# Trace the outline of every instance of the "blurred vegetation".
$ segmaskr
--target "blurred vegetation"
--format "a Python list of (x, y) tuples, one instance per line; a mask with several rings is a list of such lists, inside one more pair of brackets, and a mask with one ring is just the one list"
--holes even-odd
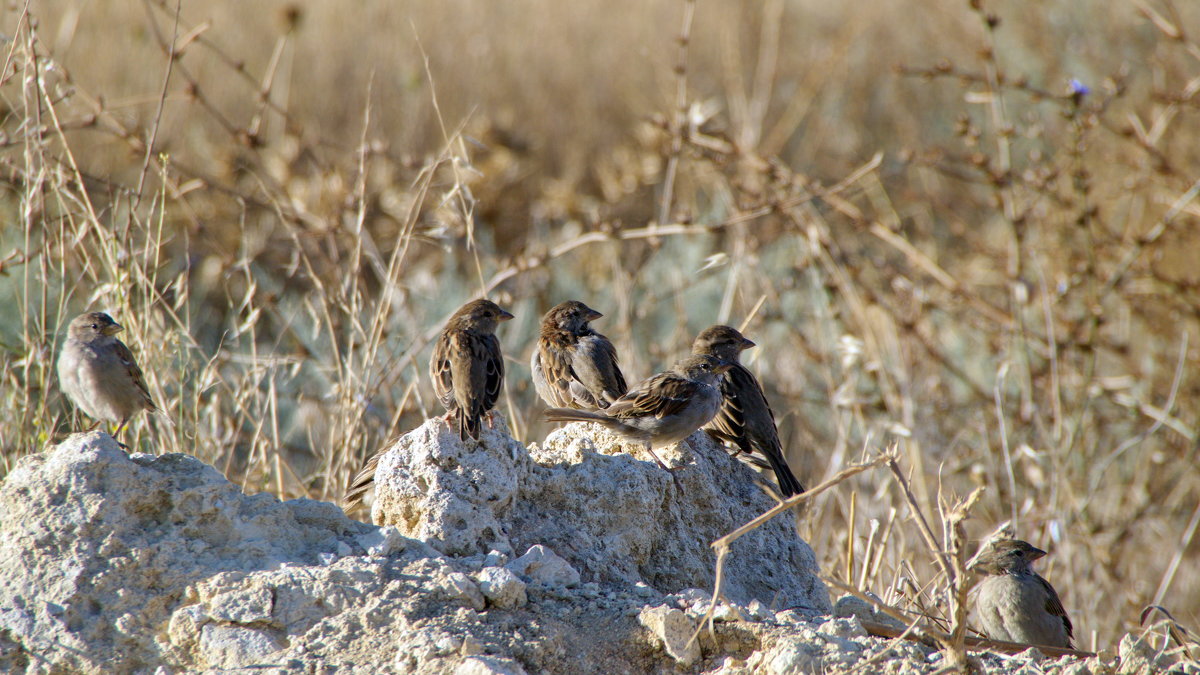
[[(1197, 443), (1200, 171), (1200, 5), (1163, 0), (1010, 2), (885, 0), (868, 4), (781, 0), (740, 3), (639, 2), (314, 2), (106, 3), (51, 0), (4, 6), (0, 29), (8, 39), (0, 82), (0, 296), (18, 319), (0, 325), (0, 471), (85, 423), (58, 392), (52, 367), (65, 322), (83, 309), (105, 309), (124, 325), (156, 399), (177, 423), (139, 419), (130, 442), (145, 451), (195, 453), (253, 491), (334, 499), (365, 456), (439, 410), (426, 377), (429, 341), (458, 305), (484, 292), (518, 315), (500, 331), (510, 364), (502, 410), (526, 442), (546, 434), (526, 366), (541, 313), (562, 299), (579, 298), (607, 314), (596, 326), (615, 340), (631, 381), (670, 363), (710, 323), (739, 324), (761, 346), (747, 356), (767, 388), (796, 474), (808, 485), (893, 442), (926, 508), (986, 486), (967, 528), (980, 538), (1002, 523), (1052, 554), (1040, 567), (1064, 597), (1082, 647), (1111, 645), (1149, 603), (1166, 604), (1183, 624), (1199, 624)], [(933, 568), (903, 499), (886, 475), (869, 472), (818, 498), (802, 528), (828, 573), (875, 592), (889, 602), (938, 613)]]

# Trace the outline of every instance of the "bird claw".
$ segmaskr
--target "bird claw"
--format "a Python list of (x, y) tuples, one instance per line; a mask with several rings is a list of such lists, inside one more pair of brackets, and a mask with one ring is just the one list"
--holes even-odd
[(673, 468), (668, 465), (654, 452), (652, 448), (647, 448), (647, 450), (661, 468), (670, 473), (674, 474), (674, 472), (684, 468), (683, 466)]
[(672, 467), (668, 466), (658, 458), (656, 454), (651, 451), (651, 453), (660, 466), (666, 471), (671, 478), (673, 483), (679, 491), (683, 492), (683, 486), (680, 479), (680, 474), (677, 472), (686, 467), (682, 466)]
[(113, 440), (118, 444), (118, 446), (127, 451), (130, 450), (129, 446), (120, 441), (119, 438), (125, 429), (129, 419), (126, 419), (121, 421), (116, 430), (112, 435)]

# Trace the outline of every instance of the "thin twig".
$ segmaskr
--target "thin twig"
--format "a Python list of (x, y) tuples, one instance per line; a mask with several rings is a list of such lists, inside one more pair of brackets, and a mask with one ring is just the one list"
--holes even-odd
[(689, 127), (688, 112), (687, 81), (686, 75), (691, 28), (694, 16), (696, 0), (684, 0), (684, 13), (678, 41), (677, 61), (674, 70), (676, 78), (676, 95), (674, 115), (671, 125), (671, 142), (656, 223), (660, 225), (665, 224), (669, 221), (673, 198), (674, 186), (683, 144), (683, 138)]
[(780, 502), (769, 510), (710, 544), (717, 551), (717, 561), (715, 575), (714, 593), (705, 616), (689, 641), (689, 645), (696, 640), (706, 624), (712, 631), (712, 620), (716, 607), (720, 600), (723, 581), (723, 564), (733, 542), (778, 515), (808, 501), (832, 487), (862, 472), (894, 460), (895, 448), (865, 463), (846, 467), (829, 479), (805, 492), (794, 495)]
[(182, 0), (176, 0), (172, 37), (167, 49), (166, 65), (160, 90), (156, 109), (146, 146), (142, 165), (134, 195), (132, 210), (136, 212), (142, 200), (145, 181), (147, 176), (152, 156), (157, 145), (157, 139), (160, 128), (171, 75), (176, 59), (177, 54), (175, 45), (178, 37), (179, 22)]

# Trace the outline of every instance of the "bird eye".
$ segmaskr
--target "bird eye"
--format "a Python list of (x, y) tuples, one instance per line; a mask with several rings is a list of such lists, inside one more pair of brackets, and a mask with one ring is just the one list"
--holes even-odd
[(91, 327), (94, 330), (98, 330), (99, 327), (98, 324), (92, 322)]

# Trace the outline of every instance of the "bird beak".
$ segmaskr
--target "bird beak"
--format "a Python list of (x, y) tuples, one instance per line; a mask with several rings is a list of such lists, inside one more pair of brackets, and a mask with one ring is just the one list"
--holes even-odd
[(595, 310), (588, 308), (587, 313), (584, 317), (586, 321), (593, 321), (603, 317), (603, 314)]
[(103, 332), (106, 335), (114, 335), (124, 330), (123, 326), (114, 322), (114, 323), (104, 329)]
[(749, 349), (757, 346), (756, 343), (747, 338), (743, 338), (741, 346), (741, 350)]
[(497, 319), (501, 322), (513, 319), (514, 315), (509, 312), (505, 310), (501, 309)]
[(1048, 554), (1045, 551), (1034, 547), (1030, 547), (1029, 552), (1031, 556), (1031, 560), (1037, 560)]

